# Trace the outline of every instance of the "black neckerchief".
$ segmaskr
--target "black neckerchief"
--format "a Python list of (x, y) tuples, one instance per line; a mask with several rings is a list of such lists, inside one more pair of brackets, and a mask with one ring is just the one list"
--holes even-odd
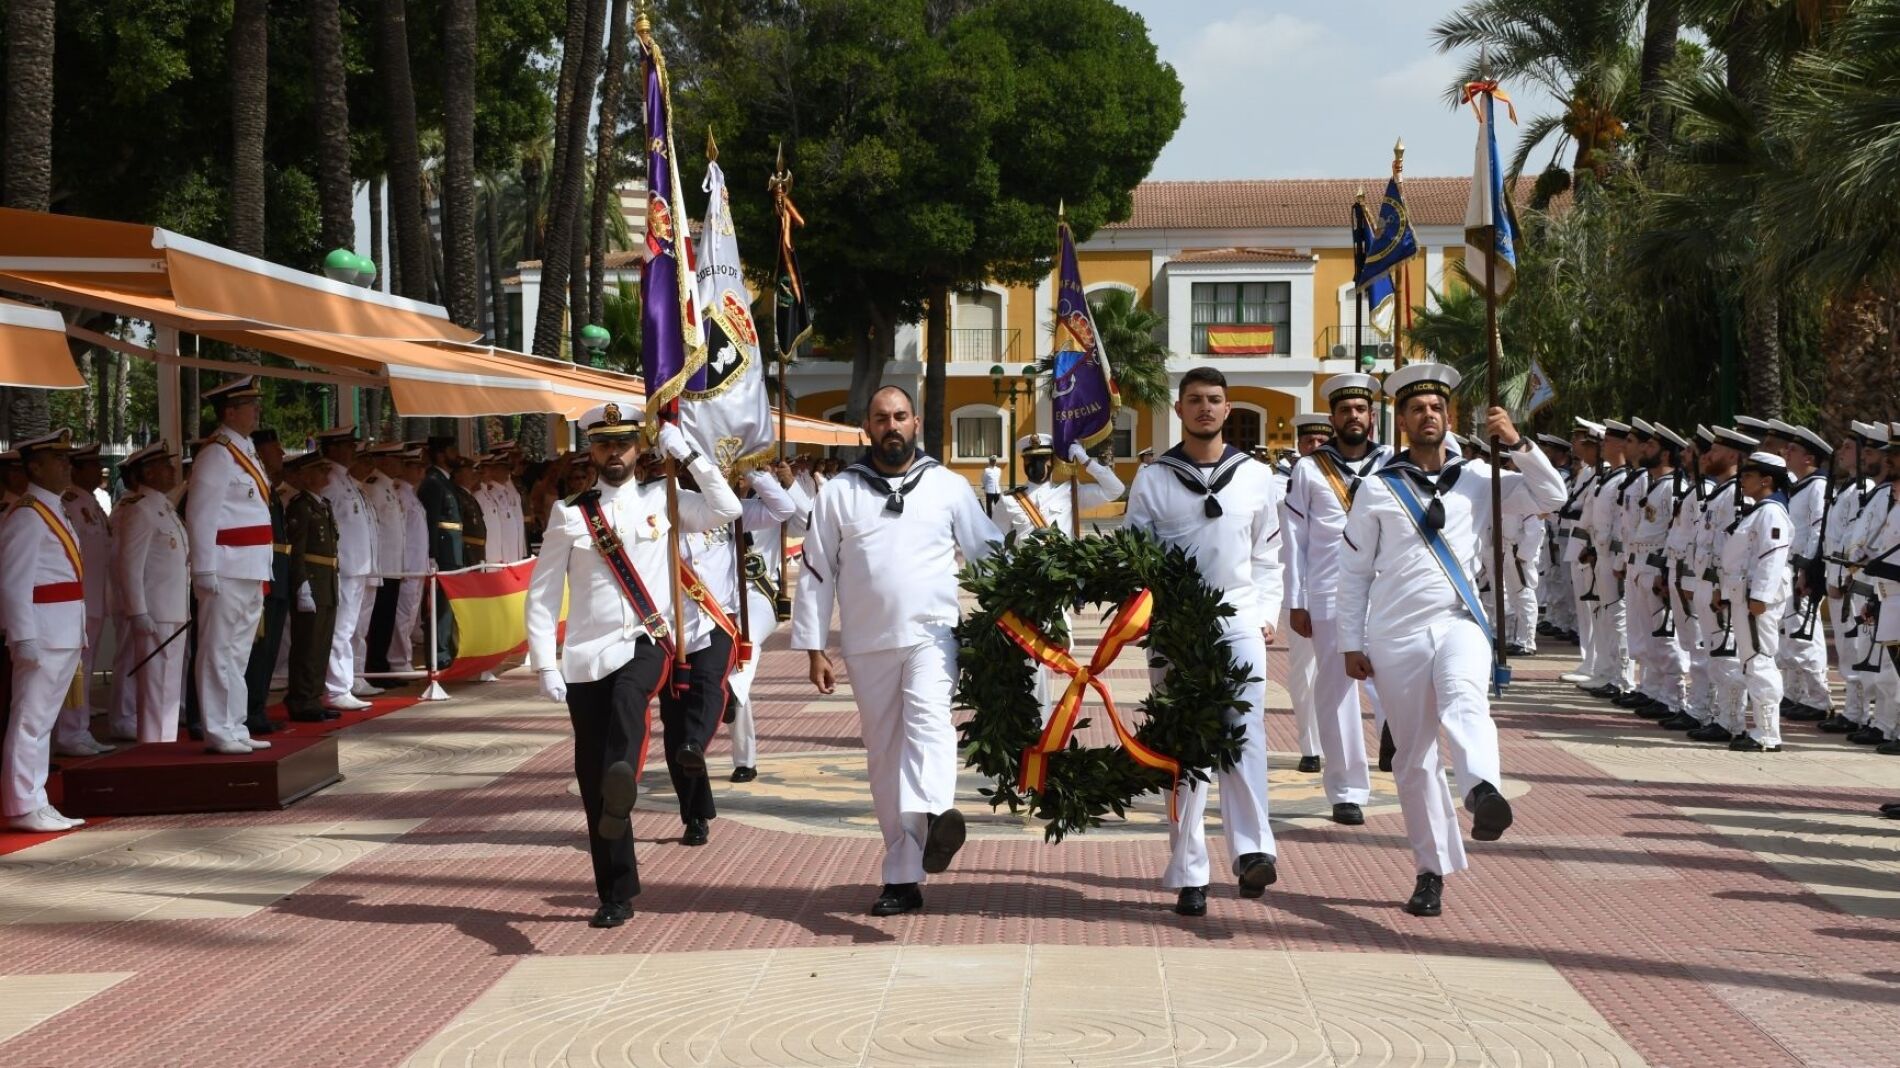
[(1155, 459), (1155, 463), (1168, 469), (1184, 487), (1203, 496), (1203, 507), (1206, 518), (1216, 518), (1224, 513), (1216, 495), (1229, 484), (1243, 463), (1252, 459), (1247, 453), (1230, 445), (1224, 445), (1224, 453), (1204, 477), (1199, 466), (1186, 455), (1183, 445), (1178, 444)]
[(1365, 457), (1357, 461), (1346, 458), (1338, 451), (1333, 442), (1329, 441), (1321, 445), (1316, 451), (1326, 451), (1345, 470), (1354, 477), (1355, 482), (1369, 473), (1381, 458), (1381, 451), (1386, 447), (1376, 442), (1368, 442), (1368, 449)]
[(1442, 530), (1445, 520), (1445, 510), (1440, 494), (1453, 488), (1469, 462), (1461, 456), (1448, 456), (1436, 477), (1426, 472), (1413, 461), (1408, 449), (1396, 453), (1381, 469), (1381, 474), (1387, 471), (1398, 471), (1428, 494), (1429, 502), (1425, 509), (1423, 524), (1428, 531)]
[(904, 496), (914, 490), (929, 469), (938, 466), (937, 461), (921, 453), (917, 455), (899, 485), (894, 488), (888, 478), (876, 470), (871, 461), (871, 455), (868, 451), (864, 456), (845, 468), (845, 472), (854, 474), (868, 486), (886, 495), (884, 510), (894, 514), (902, 514), (904, 509)]
[(1598, 483), (1592, 495), (1593, 497), (1599, 497), (1611, 486), (1614, 476), (1624, 468), (1618, 467), (1614, 468), (1608, 468), (1600, 472)]
[(1639, 475), (1644, 474), (1645, 468), (1632, 467), (1617, 487), (1616, 503), (1618, 507), (1624, 507), (1626, 503), (1626, 494), (1629, 487)]
[[(1668, 481), (1658, 478), (1652, 481), (1646, 488), (1640, 502), (1647, 506), (1654, 492), (1658, 489), (1669, 485)], [(1679, 471), (1672, 471), (1671, 477), (1679, 481), (1681, 476)], [(1672, 488), (1671, 493), (1675, 493)]]

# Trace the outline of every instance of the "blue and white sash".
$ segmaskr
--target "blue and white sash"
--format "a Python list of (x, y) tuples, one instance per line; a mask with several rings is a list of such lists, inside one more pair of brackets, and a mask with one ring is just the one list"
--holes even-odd
[(1379, 477), (1385, 481), (1409, 518), (1467, 609), (1484, 632), (1488, 645), (1494, 642), (1493, 632), (1480, 598), (1465, 571), (1439, 531), (1428, 529), (1424, 522), (1425, 508), (1409, 483), (1404, 470), (1388, 468), (1379, 472)]

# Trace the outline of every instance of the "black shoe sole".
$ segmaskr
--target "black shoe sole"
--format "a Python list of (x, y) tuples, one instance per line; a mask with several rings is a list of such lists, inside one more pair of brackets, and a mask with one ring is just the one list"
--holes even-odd
[(1500, 794), (1489, 794), (1473, 806), (1473, 823), (1472, 836), (1474, 840), (1488, 842), (1498, 840), (1514, 821), (1514, 815), (1508, 801)]
[(1263, 896), (1266, 888), (1277, 882), (1277, 864), (1272, 860), (1266, 859), (1250, 865), (1238, 875), (1239, 895), (1244, 898), (1255, 899)]
[(695, 777), (702, 777), (706, 775), (707, 766), (704, 751), (683, 748), (675, 754), (674, 763), (683, 774)]
[(871, 908), (870, 915), (878, 917), (886, 917), (906, 914), (915, 911), (920, 911), (923, 907), (921, 900), (887, 904), (880, 901)]
[(962, 814), (957, 809), (947, 809), (931, 821), (926, 839), (922, 864), (923, 870), (930, 874), (938, 874), (947, 870), (952, 860), (965, 843), (968, 831)]
[(625, 915), (619, 915), (604, 917), (597, 912), (589, 921), (589, 926), (598, 929), (612, 929), (623, 925), (629, 917)]
[(748, 767), (735, 768), (730, 777), (729, 781), (735, 783), (745, 783), (754, 781), (757, 777), (756, 769)]
[(1331, 817), (1334, 823), (1347, 826), (1358, 826), (1366, 823), (1362, 808), (1355, 806), (1351, 811), (1343, 814), (1336, 806)]
[(601, 839), (616, 840), (625, 836), (629, 828), (629, 816), (637, 800), (637, 779), (634, 771), (629, 763), (622, 761), (610, 766), (602, 779), (602, 813), (597, 825), (597, 833)]
[(1428, 905), (1417, 905), (1409, 899), (1402, 909), (1409, 914), (1420, 917), (1436, 917), (1442, 915), (1442, 903), (1436, 903)]
[(1177, 902), (1172, 911), (1178, 915), (1186, 917), (1204, 917), (1207, 911), (1205, 902), (1197, 907), (1185, 907)]

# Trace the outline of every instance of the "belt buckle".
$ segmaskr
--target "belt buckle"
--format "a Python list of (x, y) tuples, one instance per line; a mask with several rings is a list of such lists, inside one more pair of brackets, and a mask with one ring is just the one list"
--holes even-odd
[(662, 614), (657, 612), (642, 619), (642, 623), (649, 635), (657, 641), (667, 639), (670, 635), (670, 630)]

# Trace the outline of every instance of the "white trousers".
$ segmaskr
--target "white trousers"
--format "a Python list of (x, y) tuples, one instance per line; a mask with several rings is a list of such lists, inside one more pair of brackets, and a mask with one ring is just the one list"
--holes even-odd
[[(1564, 630), (1575, 629), (1576, 615), (1575, 592), (1572, 588), (1570, 565), (1560, 559), (1546, 559), (1539, 588), (1539, 599), (1554, 627)], [(1546, 547), (1545, 553), (1561, 553), (1566, 542), (1558, 541)]]
[(1599, 679), (1594, 633), (1597, 612), (1600, 602), (1577, 600), (1592, 590), (1593, 567), (1571, 560), (1565, 564), (1570, 576), (1571, 595), (1575, 605), (1575, 624), (1582, 661), (1577, 669), (1593, 680)]
[(354, 646), (358, 623), (363, 616), (368, 576), (339, 576), (336, 620), (325, 680), (327, 696), (334, 698), (350, 694), (356, 675)]
[[(1538, 598), (1540, 577), (1535, 564), (1515, 561), (1511, 556), (1517, 547), (1506, 545), (1505, 576), (1506, 604), (1511, 626), (1507, 636), (1509, 642), (1523, 645), (1535, 650), (1537, 641), (1536, 627), (1539, 621)], [(1520, 567), (1525, 577), (1518, 578)]]
[(376, 587), (368, 587), (366, 578), (365, 587), (360, 597), (360, 606), (356, 619), (351, 644), (352, 670), (352, 686), (356, 677), (361, 677), (365, 669), (367, 654), (367, 639), (376, 596)]
[(395, 623), (388, 653), (389, 660), (392, 670), (409, 670), (415, 665), (412, 640), (419, 618), (425, 587), (430, 584), (427, 579), (405, 579), (402, 583), (397, 602)]
[(1777, 662), (1777, 654), (1782, 638), (1782, 619), (1787, 607), (1787, 600), (1769, 603), (1761, 615), (1748, 615), (1747, 601), (1739, 599), (1731, 602), (1737, 612), (1737, 660), (1740, 665), (1744, 689), (1747, 733), (1766, 747), (1781, 745), (1780, 722), (1780, 703), (1784, 695), (1783, 677)]
[(1295, 721), (1297, 744), (1302, 757), (1320, 755), (1317, 707), (1314, 701), (1314, 686), (1316, 670), (1315, 644), (1312, 640), (1303, 638), (1284, 628), (1279, 632), (1287, 636), (1289, 654), (1288, 689)]
[[(1829, 691), (1825, 624), (1819, 617), (1819, 609), (1796, 612), (1791, 599), (1783, 616), (1782, 641), (1777, 657), (1788, 699), (1806, 707), (1826, 710), (1831, 706), (1831, 695)], [(1807, 637), (1798, 636), (1806, 627)]]
[(1653, 585), (1661, 579), (1655, 572), (1631, 573), (1630, 582), (1632, 608), (1643, 630), (1642, 691), (1675, 711), (1682, 710), (1687, 661), (1675, 635), (1658, 637), (1654, 633), (1667, 618), (1680, 633), (1682, 623), (1673, 592), (1665, 583), (1661, 594), (1654, 592)]
[(1627, 604), (1605, 553), (1600, 552), (1595, 568), (1596, 591), (1599, 598), (1592, 633), (1592, 643), (1597, 662), (1591, 679), (1598, 685), (1613, 684), (1620, 689), (1629, 689), (1634, 682), (1629, 652), (1630, 647), (1626, 633)]
[(1850, 669), (1854, 662), (1855, 638), (1848, 635), (1855, 625), (1850, 614), (1857, 610), (1852, 597), (1842, 598), (1830, 596), (1828, 600), (1828, 617), (1831, 637), (1834, 644), (1837, 668), (1843, 678), (1844, 690), (1841, 714), (1852, 723), (1864, 723), (1866, 703), (1860, 677)]
[(1365, 804), (1369, 799), (1369, 767), (1358, 683), (1345, 674), (1343, 654), (1339, 648), (1336, 616), (1331, 613), (1313, 616), (1315, 667), (1313, 691), (1321, 749), (1324, 755), (1323, 782), (1329, 803)]
[(90, 698), (95, 658), (99, 649), (104, 627), (104, 617), (89, 615), (86, 620), (86, 644), (78, 670), (80, 681), (77, 691), (77, 702), (71, 700), (72, 691), (69, 687), (68, 697), (63, 700), (54, 733), (55, 744), (63, 748), (76, 748), (93, 739), (91, 727), (92, 710)]
[(240, 743), (247, 740), (248, 689), (245, 675), (263, 608), (262, 581), (219, 576), (219, 592), (212, 596), (198, 595), (198, 640), (195, 672), (204, 738), (207, 743)]
[[(112, 669), (112, 682), (109, 700), (108, 721), (110, 735), (119, 738), (132, 738), (138, 735), (137, 696), (136, 686), (128, 681), (129, 673), (143, 655), (134, 653), (133, 631), (126, 617), (120, 616), (114, 620), (118, 633), (124, 636), (115, 645)], [(182, 636), (175, 644), (183, 651), (186, 639)], [(160, 624), (164, 633), (161, 637), (169, 635), (171, 630)]]
[(124, 663), (127, 675), (115, 680), (115, 701), (113, 728), (116, 733), (135, 734), (140, 743), (176, 742), (183, 697), (186, 639), (182, 636), (154, 654), (155, 650), (179, 628), (180, 623), (159, 622), (156, 637), (134, 632), (128, 625), (122, 645), (129, 651)]
[(1881, 647), (1874, 651), (1881, 664), (1875, 683), (1869, 688), (1870, 718), (1885, 732), (1888, 738), (1900, 737), (1900, 670), (1895, 667), (1891, 648)]
[(881, 880), (886, 883), (916, 883), (924, 880), (922, 861), (928, 816), (953, 808), (957, 773), (957, 733), (951, 717), (951, 699), (957, 672), (957, 643), (947, 627), (937, 638), (908, 647), (861, 654), (845, 658), (858, 711), (873, 804), (886, 847)]
[(1443, 772), (1439, 748), (1441, 727), (1462, 798), (1480, 781), (1500, 785), (1501, 776), (1497, 730), (1489, 710), (1486, 693), (1491, 673), (1491, 650), (1481, 627), (1467, 616), (1447, 614), (1451, 617), (1408, 635), (1369, 643), (1375, 678), (1382, 681), (1382, 696), (1396, 747), (1394, 777), (1417, 870), (1443, 875), (1465, 870), (1468, 866), (1454, 799)]
[(737, 767), (756, 767), (757, 739), (750, 692), (764, 654), (765, 643), (777, 626), (773, 603), (755, 590), (748, 589), (749, 635), (753, 647), (751, 660), (737, 667), (728, 679), (728, 689), (735, 717), (727, 732), (733, 763)]
[(81, 649), (48, 649), (41, 646), (39, 663), (30, 665), (15, 659), (12, 664), (11, 714), (5, 734), (4, 782), (0, 784), (0, 815), (10, 818), (26, 815), (50, 804), (45, 788), (49, 768), (52, 732), (81, 659)]
[[(1216, 773), (1221, 792), (1221, 811), (1225, 837), (1231, 861), (1252, 853), (1278, 856), (1268, 818), (1267, 747), (1264, 713), (1267, 668), (1265, 640), (1258, 630), (1230, 632), (1222, 636), (1240, 667), (1258, 679), (1242, 689), (1244, 712), (1227, 712), (1226, 723), (1242, 725), (1244, 732), (1240, 754), (1232, 769)], [(1209, 785), (1183, 777), (1176, 791), (1178, 819), (1169, 829), (1170, 859), (1163, 877), (1163, 886), (1170, 889), (1205, 886), (1210, 883), (1210, 866), (1204, 821)]]
[(1678, 591), (1672, 589), (1669, 594), (1676, 599), (1676, 643), (1685, 668), (1682, 710), (1707, 723), (1711, 696), (1711, 687), (1707, 652), (1701, 643), (1704, 622), (1702, 613), (1694, 609), (1695, 596), (1692, 592), (1687, 599), (1691, 607), (1686, 613), (1682, 606), (1684, 598)]

